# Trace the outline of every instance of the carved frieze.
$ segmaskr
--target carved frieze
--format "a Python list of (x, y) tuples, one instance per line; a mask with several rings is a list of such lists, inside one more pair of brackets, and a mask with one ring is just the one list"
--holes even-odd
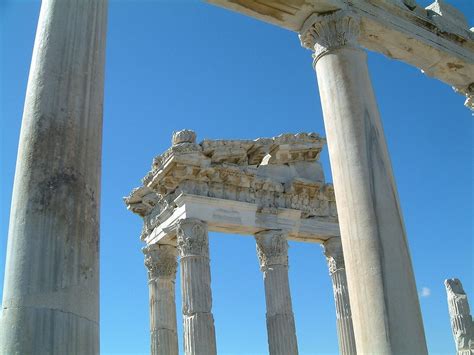
[(324, 183), (324, 176), (321, 165), (318, 161), (325, 140), (315, 133), (283, 134), (277, 137), (252, 140), (205, 140), (197, 145), (195, 141), (195, 133), (189, 130), (184, 130), (173, 134), (173, 145), (164, 153), (154, 159), (151, 171), (142, 180), (144, 185), (132, 191), (124, 200), (131, 211), (143, 217), (144, 223), (141, 237), (143, 241), (154, 229), (171, 215), (176, 207), (174, 200), (183, 193), (192, 195), (255, 204), (258, 213), (275, 214), (281, 209), (293, 209), (301, 212), (301, 218), (312, 218), (321, 219), (331, 222), (337, 222), (337, 215), (333, 185)]
[(124, 198), (125, 202), (130, 210), (134, 213), (138, 214), (142, 217), (150, 213), (153, 209), (159, 202), (161, 198), (158, 194), (151, 189), (145, 186), (140, 186), (142, 187), (135, 188), (128, 197)]

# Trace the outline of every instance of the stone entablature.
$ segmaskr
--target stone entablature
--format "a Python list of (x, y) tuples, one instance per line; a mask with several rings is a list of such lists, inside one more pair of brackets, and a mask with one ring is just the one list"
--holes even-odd
[[(318, 159), (326, 140), (314, 133), (285, 134), (272, 138), (261, 138), (254, 140), (205, 140), (197, 145), (195, 133), (189, 130), (173, 133), (173, 144), (166, 152), (154, 159), (151, 171), (142, 179), (143, 185), (135, 189), (124, 201), (131, 211), (143, 217), (144, 225), (141, 239), (146, 240), (157, 226), (161, 225), (173, 215), (180, 206), (179, 200), (183, 200), (183, 196), (199, 198), (203, 205), (218, 205), (223, 207), (240, 202), (239, 208), (257, 215), (280, 215), (284, 212), (292, 214), (291, 219), (325, 222), (337, 226), (337, 214), (333, 185), (324, 183), (324, 174)], [(185, 216), (197, 219), (201, 216)]]

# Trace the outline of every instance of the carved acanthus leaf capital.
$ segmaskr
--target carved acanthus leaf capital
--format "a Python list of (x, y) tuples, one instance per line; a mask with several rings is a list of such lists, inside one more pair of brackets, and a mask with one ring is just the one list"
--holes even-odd
[(309, 49), (314, 50), (314, 64), (323, 55), (330, 51), (344, 47), (358, 47), (358, 39), (360, 31), (360, 19), (354, 14), (345, 10), (341, 10), (325, 15), (312, 14), (304, 23), (299, 35), (302, 46)]
[(142, 248), (142, 252), (144, 253), (145, 257), (145, 265), (148, 269), (149, 281), (157, 278), (170, 278), (174, 279), (176, 274), (177, 267), (177, 263), (176, 259), (177, 253), (176, 247), (169, 245), (152, 244)]
[(345, 268), (343, 252), (342, 246), (340, 238), (331, 238), (322, 245), (324, 252), (328, 265), (329, 273), (332, 274), (337, 271)]
[(257, 254), (261, 270), (265, 271), (273, 265), (283, 265), (288, 266), (288, 246), (286, 234), (280, 230), (272, 230), (268, 231), (263, 231), (255, 234)]
[(207, 224), (201, 220), (190, 218), (179, 220), (177, 224), (177, 237), (178, 249), (181, 257), (192, 256), (202, 256), (209, 257), (208, 232)]

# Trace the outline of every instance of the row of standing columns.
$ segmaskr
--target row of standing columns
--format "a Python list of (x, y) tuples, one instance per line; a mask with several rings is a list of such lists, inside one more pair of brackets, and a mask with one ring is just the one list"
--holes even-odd
[[(184, 347), (184, 353), (191, 355), (212, 355), (217, 354), (214, 321), (212, 313), (212, 302), (208, 231), (206, 222), (194, 219), (183, 219), (178, 222), (177, 231), (177, 246), (155, 244), (144, 247), (145, 263), (148, 269), (150, 312), (151, 355), (178, 355), (178, 345), (175, 294), (175, 281), (177, 266), (176, 256), (179, 255), (181, 266), (181, 281)], [(255, 235), (257, 254), (264, 281), (266, 304), (266, 317), (269, 351), (270, 355), (291, 355), (298, 354), (296, 331), (291, 299), (288, 271), (288, 247), (287, 236), (280, 230), (261, 231)], [(340, 238), (332, 238), (323, 245), (333, 285), (340, 353), (344, 355), (356, 355), (350, 308)]]

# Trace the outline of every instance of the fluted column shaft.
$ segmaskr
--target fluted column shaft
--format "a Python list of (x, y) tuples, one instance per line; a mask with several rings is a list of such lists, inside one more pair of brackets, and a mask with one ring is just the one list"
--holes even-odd
[(291, 355), (298, 354), (298, 350), (294, 317), (292, 307), (288, 273), (288, 245), (285, 234), (281, 231), (277, 230), (259, 232), (255, 235), (258, 259), (259, 259), (260, 268), (263, 273), (265, 290), (266, 306), (266, 316), (269, 350), (270, 355)]
[(148, 270), (148, 276), (150, 311), (151, 355), (178, 355), (177, 323), (176, 316), (175, 291), (175, 282), (177, 266), (176, 258), (177, 254), (176, 246), (166, 245), (153, 244), (142, 249), (145, 255), (145, 264)]
[(334, 297), (336, 312), (336, 320), (338, 337), (339, 349), (340, 354), (345, 355), (356, 355), (356, 347), (353, 329), (352, 319), (348, 288), (341, 242), (339, 238), (333, 238), (322, 244), (327, 261), (329, 272), (332, 282)]
[(25, 101), (13, 191), (10, 219), (0, 331), (0, 354), (99, 354), (99, 217), (103, 94), (107, 5), (107, 0), (42, 0)]
[(366, 54), (358, 45), (359, 19), (349, 12), (338, 11), (328, 15), (309, 17), (303, 26), (300, 35), (303, 45), (314, 50), (314, 64), (318, 80), (338, 211), (352, 312), (357, 351), (362, 354), (426, 354), (427, 350), (416, 286), (398, 196), (383, 130), (368, 70)]
[(456, 347), (457, 355), (472, 355), (474, 352), (474, 323), (471, 314), (467, 296), (459, 279), (447, 279), (445, 282), (451, 325)]
[(210, 266), (208, 236), (207, 224), (199, 220), (193, 219), (184, 219), (179, 221), (177, 230), (178, 248), (180, 256), (181, 268), (181, 279), (182, 307), (184, 327), (184, 352), (188, 355), (216, 355), (216, 341), (215, 336), (214, 321), (212, 313), (212, 300)]

